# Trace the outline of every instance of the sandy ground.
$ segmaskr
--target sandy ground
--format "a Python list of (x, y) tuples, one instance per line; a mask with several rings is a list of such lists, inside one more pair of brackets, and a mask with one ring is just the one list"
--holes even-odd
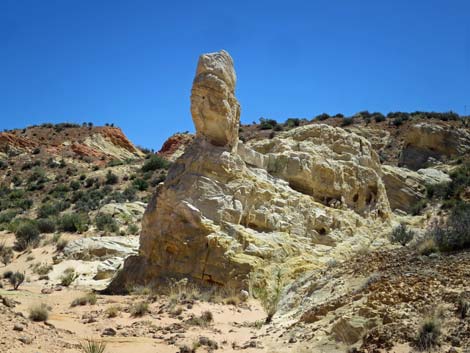
[[(106, 352), (113, 353), (171, 353), (178, 352), (183, 345), (194, 346), (203, 336), (216, 343), (220, 352), (234, 352), (240, 350), (248, 353), (268, 351), (259, 338), (266, 328), (261, 324), (265, 318), (265, 314), (258, 302), (252, 301), (235, 305), (222, 303), (212, 303), (196, 299), (183, 300), (161, 295), (146, 294), (122, 296), (111, 296), (97, 295), (97, 303), (71, 307), (72, 300), (90, 293), (90, 289), (80, 285), (80, 280), (68, 287), (59, 286), (53, 278), (65, 267), (75, 266), (73, 262), (64, 262), (57, 265), (49, 273), (51, 280), (41, 279), (34, 269), (39, 265), (53, 265), (53, 256), (57, 255), (54, 244), (41, 246), (23, 253), (16, 253), (11, 265), (0, 267), (0, 274), (10, 271), (19, 271), (26, 274), (26, 281), (17, 291), (13, 291), (7, 279), (1, 279), (0, 296), (15, 304), (13, 308), (0, 304), (0, 352), (37, 353), (62, 353), (83, 352), (80, 346), (87, 338), (106, 342), (107, 346)], [(32, 321), (28, 318), (30, 307), (44, 303), (49, 309), (49, 317), (46, 323)], [(211, 312), (214, 320), (206, 326), (199, 326), (189, 321), (192, 317), (198, 317), (205, 311)], [(144, 302), (149, 304), (149, 312), (141, 317), (136, 317), (131, 314), (131, 307), (138, 302)], [(116, 317), (109, 318), (105, 310), (112, 306), (120, 307)], [(10, 246), (14, 239), (12, 235), (2, 234), (2, 239)], [(197, 352), (209, 350), (208, 346), (202, 345)], [(111, 336), (106, 334), (106, 330), (111, 331)]]

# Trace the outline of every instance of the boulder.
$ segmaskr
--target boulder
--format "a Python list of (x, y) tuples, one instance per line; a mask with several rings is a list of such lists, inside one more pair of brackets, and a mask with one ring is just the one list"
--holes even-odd
[(124, 258), (130, 255), (136, 254), (139, 246), (139, 241), (137, 237), (106, 236), (108, 237), (97, 237), (81, 238), (68, 243), (63, 252), (64, 256), (68, 258), (89, 260), (96, 259), (101, 259), (101, 260), (112, 257), (117, 257)]
[(140, 224), (143, 215), (146, 207), (145, 203), (138, 201), (134, 202), (120, 203), (110, 203), (105, 205), (100, 208), (99, 212), (105, 214), (109, 214), (116, 220), (119, 225), (136, 224)]

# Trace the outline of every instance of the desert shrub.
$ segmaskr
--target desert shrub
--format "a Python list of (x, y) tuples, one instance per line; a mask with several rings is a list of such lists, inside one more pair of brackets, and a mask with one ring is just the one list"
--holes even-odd
[(52, 265), (48, 264), (37, 264), (33, 269), (35, 273), (41, 276), (43, 275), (47, 275), (52, 269)]
[(18, 215), (19, 211), (14, 209), (7, 209), (7, 210), (0, 212), (0, 223), (8, 223), (10, 222)]
[(0, 243), (0, 260), (5, 266), (10, 263), (13, 257), (13, 252), (12, 248), (5, 245), (5, 243)]
[(56, 241), (56, 251), (58, 252), (62, 252), (68, 244), (68, 241), (65, 239), (61, 238)]
[(269, 119), (261, 118), (258, 120), (260, 120), (259, 129), (261, 130), (265, 130), (274, 129), (274, 127), (278, 125), (277, 121), (273, 119)]
[(259, 299), (267, 315), (265, 322), (269, 324), (272, 320), (272, 318), (277, 311), (278, 306), (281, 296), (283, 287), (283, 283), (281, 271), (278, 269), (273, 276), (273, 283), (272, 290), (268, 290), (267, 286), (255, 286), (251, 285), (253, 290), (249, 291), (254, 294), (255, 298)]
[(115, 174), (110, 171), (108, 171), (106, 175), (106, 181), (105, 179), (106, 184), (111, 185), (117, 184), (119, 181), (119, 177)]
[(470, 203), (457, 203), (451, 212), (446, 224), (435, 226), (431, 231), (431, 233), (434, 238), (437, 245), (441, 251), (453, 251), (466, 249), (470, 248)]
[(423, 350), (429, 350), (435, 347), (438, 343), (441, 332), (440, 324), (439, 320), (435, 317), (431, 317), (426, 319), (422, 324), (419, 330), (418, 335), (416, 341), (418, 349)]
[(322, 113), (322, 114), (316, 116), (314, 119), (315, 120), (323, 121), (329, 119), (330, 117), (330, 115), (326, 113)]
[(49, 312), (48, 307), (44, 304), (41, 304), (30, 307), (29, 312), (29, 317), (32, 321), (41, 322), (47, 321), (47, 320), (49, 316)]
[(87, 214), (67, 213), (63, 215), (58, 219), (58, 226), (61, 231), (70, 232), (76, 232), (81, 233), (88, 230), (89, 220)]
[(41, 218), (36, 221), (37, 226), (41, 234), (42, 233), (54, 233), (56, 228), (54, 220), (50, 218)]
[(193, 316), (189, 318), (187, 322), (188, 324), (197, 326), (206, 327), (210, 325), (213, 321), (213, 316), (212, 312), (207, 310), (207, 311), (202, 312), (200, 316)]
[(101, 203), (105, 196), (104, 192), (100, 190), (90, 190), (88, 191), (78, 191), (73, 194), (71, 200), (75, 205), (75, 209), (79, 211), (87, 212), (98, 209)]
[(343, 127), (344, 127), (354, 124), (354, 118), (343, 118), (341, 123), (340, 126)]
[(130, 311), (131, 315), (135, 317), (139, 317), (143, 316), (149, 312), (149, 308), (148, 303), (141, 301), (143, 302), (138, 302), (132, 305), (130, 309)]
[(65, 210), (70, 207), (70, 203), (63, 201), (49, 201), (39, 207), (38, 212), (38, 218), (45, 218), (58, 215), (61, 212)]
[(465, 319), (470, 313), (470, 301), (466, 300), (464, 296), (461, 296), (458, 301), (457, 306), (457, 312), (458, 316), (462, 319)]
[(58, 198), (63, 197), (65, 197), (68, 192), (70, 192), (70, 187), (67, 185), (60, 183), (55, 186), (55, 187), (51, 189), (49, 193), (54, 197)]
[(89, 188), (98, 183), (98, 178), (88, 177), (85, 181), (85, 187), (88, 188)]
[(377, 114), (373, 116), (374, 119), (376, 123), (378, 123), (382, 122), (386, 120), (386, 117), (382, 114)]
[(448, 193), (448, 189), (449, 183), (443, 182), (445, 183), (431, 184), (426, 185), (426, 196), (431, 199), (434, 198), (442, 199), (447, 198), (449, 197)]
[(410, 210), (411, 214), (414, 215), (418, 215), (426, 208), (427, 204), (427, 200), (426, 199), (422, 199), (413, 204)]
[(70, 188), (75, 191), (79, 190), (81, 186), (80, 182), (76, 180), (74, 180), (70, 182)]
[(147, 190), (148, 186), (148, 182), (143, 179), (139, 178), (136, 178), (138, 179), (133, 180), (132, 184), (137, 190), (142, 191), (143, 191)]
[(69, 268), (65, 270), (60, 279), (60, 283), (62, 286), (69, 287), (78, 276), (75, 272), (73, 268)]
[(391, 241), (394, 243), (398, 243), (404, 246), (408, 243), (413, 239), (415, 234), (412, 230), (408, 230), (405, 224), (400, 224), (400, 225), (396, 227), (392, 230), (391, 237)]
[(81, 344), (81, 348), (84, 353), (104, 353), (106, 348), (106, 343), (102, 341), (97, 341), (88, 339), (86, 342)]
[(168, 169), (170, 164), (170, 163), (161, 157), (156, 155), (152, 155), (145, 163), (141, 168), (142, 172), (145, 172), (154, 171), (158, 169)]
[(95, 218), (95, 223), (97, 228), (102, 231), (117, 232), (119, 229), (118, 225), (116, 221), (112, 216), (112, 215), (102, 213), (98, 213)]
[(134, 224), (130, 224), (128, 227), (128, 234), (132, 234), (133, 235), (137, 234), (139, 230), (138, 226), (137, 226)]
[(89, 293), (84, 296), (80, 297), (79, 297), (73, 300), (71, 304), (72, 307), (81, 306), (87, 305), (87, 304), (91, 305), (95, 305), (97, 301), (97, 298), (95, 293)]
[(16, 240), (15, 247), (19, 251), (23, 251), (29, 246), (37, 246), (39, 242), (40, 238), (40, 232), (35, 222), (28, 220), (22, 220), (16, 228), (15, 233)]
[(127, 187), (122, 193), (123, 198), (127, 199), (125, 200), (128, 201), (134, 201), (136, 198), (136, 190), (135, 188), (131, 186), (132, 187)]
[(9, 281), (11, 285), (12, 285), (14, 290), (17, 290), (22, 283), (23, 283), (25, 279), (25, 275), (23, 273), (19, 272), (13, 272), (9, 278)]
[(433, 253), (438, 253), (439, 249), (433, 237), (425, 237), (424, 239), (417, 244), (417, 249), (419, 254), (426, 256), (427, 256)]
[(33, 201), (30, 199), (20, 199), (22, 200), (18, 200), (11, 205), (14, 207), (20, 208), (23, 210), (27, 210), (31, 208), (33, 204)]
[(12, 277), (13, 273), (13, 271), (9, 270), (7, 271), (5, 271), (2, 276), (3, 276), (4, 279), (10, 279)]
[(288, 118), (284, 124), (286, 127), (291, 128), (300, 126), (300, 119), (296, 118)]
[(118, 305), (110, 305), (105, 311), (105, 313), (108, 318), (112, 318), (117, 317), (117, 316), (121, 309)]

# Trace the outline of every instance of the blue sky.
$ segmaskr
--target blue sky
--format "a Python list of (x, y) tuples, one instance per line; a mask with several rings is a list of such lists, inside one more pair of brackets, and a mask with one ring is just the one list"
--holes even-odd
[(321, 112), (351, 114), (363, 110), (387, 112), (423, 110), (464, 112), (464, 105), (470, 113), (470, 0), (355, 0), (255, 1), (59, 0), (0, 0), (0, 130), (47, 122), (73, 122), (116, 123), (137, 144), (156, 149), (174, 132), (193, 129), (189, 108), (189, 96), (198, 56), (202, 53), (226, 49), (234, 59), (238, 78), (237, 95), (242, 107), (242, 122), (247, 123), (265, 117), (282, 121), (289, 117), (311, 118)]

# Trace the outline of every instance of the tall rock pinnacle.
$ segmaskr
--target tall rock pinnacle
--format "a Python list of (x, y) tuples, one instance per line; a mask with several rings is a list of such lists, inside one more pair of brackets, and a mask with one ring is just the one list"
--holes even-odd
[(219, 52), (200, 55), (198, 63), (196, 73), (193, 83), (191, 95), (191, 110), (192, 118), (196, 128), (197, 137), (207, 140), (210, 143), (217, 146), (226, 146), (232, 149), (236, 148), (238, 140), (238, 129), (240, 117), (240, 106), (234, 94), (236, 82), (236, 77), (233, 65), (233, 60), (227, 52), (223, 50)]

